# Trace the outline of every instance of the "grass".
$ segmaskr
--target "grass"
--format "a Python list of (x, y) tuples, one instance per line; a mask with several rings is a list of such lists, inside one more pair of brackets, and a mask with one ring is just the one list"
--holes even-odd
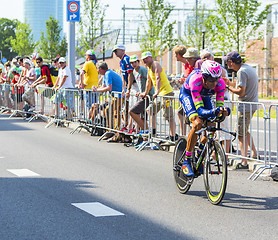
[[(259, 112), (259, 117), (262, 117), (263, 119), (264, 115), (264, 111), (263, 109), (259, 109), (259, 111), (257, 111), (254, 113), (254, 117), (257, 117), (258, 115)], [(271, 109), (270, 116), (270, 118), (276, 118), (276, 111), (275, 109)], [(236, 115), (237, 114), (237, 110), (235, 105), (233, 108), (232, 115)]]

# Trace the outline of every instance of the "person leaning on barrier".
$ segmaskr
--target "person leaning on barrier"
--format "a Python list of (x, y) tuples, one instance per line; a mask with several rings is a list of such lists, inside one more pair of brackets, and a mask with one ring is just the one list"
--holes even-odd
[[(123, 85), (122, 96), (123, 94), (127, 98), (125, 108), (125, 112), (124, 116), (125, 120), (125, 125), (123, 129), (120, 130), (123, 131), (127, 130), (128, 121), (129, 101), (128, 101), (130, 94), (131, 91), (134, 91), (135, 93), (139, 91), (138, 87), (134, 79), (133, 70), (133, 68), (130, 63), (130, 58), (125, 52), (125, 46), (123, 45), (116, 45), (113, 50), (115, 54), (120, 60), (121, 72), (123, 80)], [(132, 124), (131, 122), (128, 124)], [(126, 94), (125, 92), (126, 89)], [(130, 121), (132, 120), (131, 118)]]
[(56, 93), (57, 94), (54, 99), (56, 114), (59, 118), (59, 112), (58, 108), (60, 107), (60, 104), (64, 99), (65, 101), (67, 112), (67, 119), (72, 119), (74, 110), (74, 103), (73, 105), (74, 98), (74, 94), (72, 90), (70, 90), (74, 88), (72, 82), (72, 77), (70, 69), (67, 65), (66, 63), (66, 59), (64, 57), (60, 57), (58, 62), (59, 64), (59, 72), (57, 80), (52, 88)]
[[(88, 50), (87, 52), (86, 50), (86, 61), (81, 72), (80, 77), (79, 88), (91, 90), (93, 86), (98, 87), (99, 76), (98, 73), (97, 69), (93, 61), (93, 54), (92, 50)], [(90, 109), (89, 112), (89, 119), (90, 119), (94, 120), (93, 113), (94, 109), (93, 104), (97, 102), (97, 95), (91, 92), (87, 91), (86, 92), (86, 104), (88, 109)], [(84, 92), (82, 92), (81, 97), (82, 99), (83, 100), (84, 96)], [(82, 105), (81, 107), (83, 110), (83, 101), (82, 101)]]
[(29, 104), (30, 108), (29, 107), (28, 111), (34, 111), (35, 109), (35, 97), (34, 92), (35, 94), (34, 88), (31, 88), (32, 83), (36, 80), (36, 73), (30, 60), (29, 59), (25, 59), (24, 62), (24, 67), (27, 71), (26, 70), (26, 74), (23, 78), (22, 84), (25, 86), (25, 92), (22, 96), (22, 99)]
[[(231, 51), (222, 59), (227, 62), (228, 69), (232, 69), (237, 72), (237, 82), (230, 82), (227, 78), (225, 82), (227, 89), (233, 93), (239, 96), (238, 100), (242, 102), (258, 102), (258, 77), (256, 73), (254, 68), (242, 62), (242, 59), (239, 53), (235, 51)], [(256, 105), (249, 104), (245, 106), (242, 104), (238, 104), (238, 110), (239, 114), (238, 121), (236, 124), (236, 132), (238, 129), (238, 137), (240, 145), (241, 152), (243, 156), (247, 156), (248, 147), (252, 146), (251, 152), (253, 158), (257, 158), (257, 152), (256, 148), (254, 144), (253, 138), (248, 129), (250, 125), (250, 122), (254, 114), (257, 109)], [(249, 169), (247, 159), (242, 159), (241, 163), (237, 165), (237, 168), (245, 169)], [(242, 128), (245, 124), (245, 129)], [(244, 135), (245, 137), (245, 143), (244, 140)]]
[[(186, 79), (189, 75), (194, 69), (194, 66), (189, 65), (189, 64), (186, 58), (184, 57), (183, 57), (187, 51), (185, 46), (181, 45), (178, 45), (174, 47), (173, 50), (175, 54), (176, 58), (177, 61), (182, 62), (184, 69), (184, 78), (180, 78), (180, 84), (182, 85), (184, 82), (185, 81), (181, 79)], [(186, 124), (190, 124), (190, 122), (188, 118), (185, 114), (183, 110), (182, 105), (180, 105), (178, 109), (178, 113), (177, 114), (179, 120), (179, 124), (181, 131), (181, 133), (184, 137), (186, 134), (186, 126), (184, 126), (184, 121)], [(185, 120), (184, 118), (185, 116)]]
[[(133, 54), (130, 58), (130, 62), (133, 68), (134, 68), (133, 73), (134, 76), (136, 81), (139, 88), (139, 90), (136, 94), (136, 96), (141, 96), (139, 95), (145, 92), (148, 73), (148, 70), (144, 67), (140, 66), (140, 62), (138, 56)], [(135, 121), (143, 131), (148, 129), (148, 126), (144, 115), (147, 107), (149, 106), (149, 99), (150, 98), (146, 97), (144, 99), (140, 98), (135, 105), (130, 108), (129, 113), (130, 115)], [(151, 98), (154, 93), (154, 88), (153, 88), (148, 92)], [(131, 133), (133, 132), (129, 132), (127, 133)]]
[(5, 70), (4, 74), (1, 78), (3, 82), (3, 86), (2, 87), (4, 102), (9, 109), (6, 113), (11, 113), (10, 109), (13, 107), (12, 102), (10, 96), (10, 86), (11, 80), (9, 76), (8, 77), (11, 67), (10, 61), (7, 61), (4, 65)]
[(12, 94), (14, 98), (13, 98), (16, 103), (15, 105), (15, 109), (18, 110), (23, 110), (23, 101), (22, 96), (24, 92), (24, 88), (20, 83), (20, 76), (17, 69), (15, 67), (11, 69), (11, 71), (14, 77), (13, 78), (11, 82), (12, 86)]
[[(98, 88), (94, 85), (92, 89), (94, 92), (101, 92), (99, 93), (110, 92), (115, 92), (122, 93), (122, 85), (123, 87), (122, 79), (118, 74), (110, 69), (108, 69), (108, 66), (106, 62), (102, 61), (101, 61), (96, 65), (98, 65), (97, 69), (98, 69), (99, 74), (103, 76), (103, 81), (102, 86)], [(118, 129), (119, 131), (121, 119), (120, 117), (121, 105), (121, 95), (120, 93), (118, 97), (114, 96), (111, 97), (113, 97), (111, 103), (111, 105), (106, 105), (105, 111), (107, 126), (108, 128), (112, 128), (112, 118), (114, 118), (114, 129)], [(96, 112), (98, 107), (95, 103), (95, 110)], [(114, 109), (114, 114), (113, 112), (111, 116), (110, 111), (113, 111)], [(93, 114), (96, 116), (97, 112)]]
[(33, 82), (31, 86), (32, 88), (36, 88), (39, 84), (45, 84), (45, 88), (46, 87), (48, 88), (44, 90), (41, 95), (41, 114), (44, 114), (44, 97), (49, 98), (49, 100), (52, 96), (53, 95), (52, 90), (53, 84), (49, 69), (47, 65), (44, 65), (43, 59), (41, 57), (37, 57), (36, 59), (36, 63), (37, 65), (40, 69), (40, 75), (37, 79), (37, 80)]
[[(148, 69), (147, 86), (145, 92), (140, 95), (144, 99), (148, 94), (153, 85), (155, 90), (153, 97), (155, 99), (153, 105), (153, 114), (152, 118), (153, 122), (153, 134), (156, 134), (156, 119), (155, 115), (163, 108), (164, 114), (165, 119), (170, 122), (170, 140), (175, 142), (178, 138), (178, 136), (175, 132), (176, 128), (174, 118), (174, 110), (172, 104), (172, 100), (166, 96), (174, 97), (174, 93), (172, 88), (168, 80), (167, 76), (162, 67), (159, 63), (153, 60), (151, 52), (147, 51), (148, 52), (143, 52), (141, 58)], [(157, 102), (158, 95), (163, 97), (163, 102), (161, 107), (161, 102)]]

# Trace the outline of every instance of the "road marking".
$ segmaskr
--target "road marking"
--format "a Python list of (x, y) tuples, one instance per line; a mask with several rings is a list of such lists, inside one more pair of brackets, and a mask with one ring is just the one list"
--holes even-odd
[(3, 159), (5, 157), (1, 156), (0, 155), (0, 159)]
[(124, 214), (111, 208), (104, 205), (98, 202), (92, 202), (90, 203), (72, 203), (72, 205), (92, 215), (96, 217), (117, 216), (121, 216), (124, 215)]
[(40, 175), (30, 170), (26, 169), (7, 169), (7, 171), (8, 171), (15, 175), (19, 177), (35, 177), (40, 176)]

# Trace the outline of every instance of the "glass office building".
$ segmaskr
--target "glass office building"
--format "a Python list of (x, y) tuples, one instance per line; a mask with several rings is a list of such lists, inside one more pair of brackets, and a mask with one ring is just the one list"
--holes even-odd
[(32, 30), (33, 36), (35, 41), (39, 41), (40, 40), (41, 32), (45, 32), (46, 34), (46, 20), (49, 20), (50, 15), (51, 16), (58, 20), (63, 30), (63, 21), (64, 20), (63, 15), (64, 14), (63, 7), (63, 0), (24, 0), (23, 10), (24, 14), (24, 18), (25, 20), (30, 26)]

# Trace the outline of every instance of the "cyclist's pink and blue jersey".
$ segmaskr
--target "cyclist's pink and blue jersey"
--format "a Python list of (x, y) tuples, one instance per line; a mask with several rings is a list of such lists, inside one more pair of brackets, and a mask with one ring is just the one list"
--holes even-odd
[(202, 73), (199, 69), (195, 69), (188, 77), (181, 88), (179, 98), (182, 104), (184, 110), (186, 114), (190, 119), (194, 116), (198, 115), (205, 118), (211, 117), (212, 113), (213, 106), (211, 101), (210, 96), (216, 94), (216, 107), (223, 107), (224, 103), (225, 83), (221, 77), (214, 89), (208, 89), (203, 86), (203, 80)]

